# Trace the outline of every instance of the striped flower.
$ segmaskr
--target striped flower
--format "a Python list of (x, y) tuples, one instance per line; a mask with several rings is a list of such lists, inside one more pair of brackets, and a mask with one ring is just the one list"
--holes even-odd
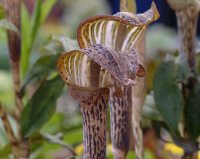
[[(99, 66), (101, 66), (99, 79), (101, 79), (98, 85), (99, 86), (113, 85), (110, 76), (111, 74), (117, 82), (126, 85), (134, 84), (134, 79), (136, 76), (144, 76), (144, 69), (139, 63), (136, 51), (134, 46), (140, 35), (147, 25), (159, 18), (159, 14), (154, 3), (153, 2), (151, 9), (142, 14), (132, 14), (128, 12), (120, 12), (114, 15), (101, 15), (90, 18), (81, 23), (78, 28), (77, 35), (77, 39), (81, 50), (75, 50), (66, 53), (61, 56), (58, 61), (58, 71), (63, 79), (67, 84), (77, 86), (90, 88), (91, 80), (90, 76), (92, 76), (89, 72), (93, 70), (89, 67), (94, 60)], [(118, 75), (124, 78), (121, 80), (117, 77)], [(113, 64), (110, 63), (112, 59)]]
[[(58, 60), (57, 66), (59, 74), (69, 87), (72, 96), (80, 102), (81, 111), (83, 115), (84, 143), (84, 159), (104, 159), (106, 154), (106, 128), (105, 124), (106, 118), (106, 113), (109, 96), (109, 89), (110, 87), (110, 99), (114, 96), (120, 100), (127, 100), (127, 88), (128, 88), (135, 84), (135, 80), (136, 76), (141, 77), (145, 75), (144, 67), (140, 64), (137, 53), (135, 49), (135, 43), (140, 37), (140, 35), (147, 25), (156, 20), (159, 16), (155, 4), (153, 3), (151, 8), (143, 14), (137, 14), (137, 15), (126, 12), (120, 12), (114, 15), (101, 15), (90, 18), (81, 23), (78, 28), (77, 35), (77, 39), (81, 50), (73, 50), (62, 55)], [(123, 140), (124, 134), (117, 131), (120, 127), (116, 127), (116, 131), (121, 135)], [(119, 111), (123, 111), (120, 106), (124, 107), (118, 103)], [(115, 105), (115, 102), (110, 102), (111, 105)], [(111, 127), (116, 124), (117, 123), (111, 123)], [(122, 129), (127, 127), (122, 125)], [(119, 145), (113, 144), (114, 147)], [(121, 113), (125, 115), (125, 119), (127, 114)], [(112, 114), (110, 118), (114, 118)], [(115, 136), (116, 134), (111, 135)]]

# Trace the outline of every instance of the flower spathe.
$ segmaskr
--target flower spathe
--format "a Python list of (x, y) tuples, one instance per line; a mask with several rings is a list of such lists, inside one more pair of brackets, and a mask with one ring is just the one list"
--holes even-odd
[[(113, 96), (117, 99), (112, 101), (120, 101), (126, 105), (125, 108), (129, 111), (130, 106), (128, 94), (131, 95), (131, 85), (134, 85), (136, 76), (141, 77), (145, 75), (145, 71), (138, 58), (138, 54), (134, 48), (135, 43), (146, 26), (157, 19), (159, 16), (158, 12), (154, 3), (153, 3), (151, 8), (143, 14), (137, 14), (137, 15), (126, 12), (121, 12), (114, 15), (102, 15), (93, 17), (86, 20), (79, 25), (77, 33), (77, 39), (81, 50), (74, 50), (64, 54), (57, 61), (58, 71), (62, 78), (70, 88), (72, 96), (80, 102), (81, 110), (83, 115), (84, 135), (84, 158), (97, 159), (105, 158), (105, 147), (106, 142), (105, 133), (105, 127), (106, 111), (109, 93), (109, 89), (110, 87), (110, 102)], [(125, 133), (118, 131), (119, 127), (116, 128), (120, 140), (124, 140), (125, 134), (129, 138), (128, 128), (126, 124), (121, 127)], [(111, 105), (117, 106), (117, 109), (111, 109), (114, 111), (116, 110), (121, 111), (123, 106), (118, 103), (112, 102)], [(128, 120), (130, 116), (130, 113), (125, 113), (124, 121)], [(95, 130), (99, 130), (99, 128), (103, 129), (103, 133), (99, 134), (99, 131), (90, 131), (91, 129)], [(116, 122), (111, 123), (111, 127), (115, 126)], [(119, 148), (119, 145), (114, 143), (114, 147)], [(124, 114), (122, 112), (119, 117)], [(98, 136), (100, 140), (96, 140)], [(103, 139), (104, 143), (100, 143)], [(94, 118), (98, 116), (101, 118)], [(124, 143), (122, 143), (122, 150)], [(126, 149), (124, 156), (126, 155)], [(124, 144), (129, 144), (128, 142)]]
[[(74, 84), (78, 86), (84, 87), (88, 87), (90, 82), (88, 81), (89, 77), (89, 67), (88, 67), (91, 63), (91, 59), (98, 63), (94, 56), (92, 55), (94, 50), (95, 50), (96, 55), (100, 52), (104, 50), (109, 51), (111, 56), (119, 56), (122, 58), (120, 55), (128, 53), (127, 57), (130, 56), (134, 56), (137, 60), (137, 53), (134, 51), (132, 51), (132, 55), (130, 54), (130, 50), (134, 50), (134, 46), (135, 42), (144, 28), (152, 22), (159, 18), (159, 14), (156, 7), (153, 2), (151, 9), (142, 14), (137, 14), (137, 15), (126, 12), (120, 12), (114, 15), (101, 15), (90, 18), (81, 23), (78, 28), (77, 34), (77, 38), (80, 48), (85, 50), (76, 50), (66, 53), (59, 58), (58, 63), (58, 71), (63, 79), (65, 81), (69, 84)], [(139, 74), (132, 72), (136, 75), (140, 76), (144, 76), (144, 69), (142, 72), (142, 65), (137, 69), (139, 70), (134, 70), (135, 72), (139, 71)], [(81, 73), (87, 75), (83, 77), (81, 76), (75, 80), (76, 75)], [(91, 51), (90, 57), (83, 55), (89, 53), (87, 52)], [(112, 74), (111, 70), (107, 72)], [(134, 59), (136, 63), (140, 63)], [(133, 63), (130, 61), (128, 64)], [(121, 34), (123, 30), (124, 34)]]

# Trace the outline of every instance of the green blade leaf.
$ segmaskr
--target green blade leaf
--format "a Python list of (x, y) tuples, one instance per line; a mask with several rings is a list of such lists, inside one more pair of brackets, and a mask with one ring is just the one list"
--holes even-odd
[(178, 135), (178, 125), (180, 120), (183, 107), (183, 97), (181, 92), (179, 88), (178, 87), (176, 80), (177, 76), (177, 68), (174, 62), (172, 61), (168, 61), (160, 64), (155, 74), (154, 80), (153, 82), (154, 96), (157, 108), (161, 114), (168, 126), (174, 135)]
[(56, 63), (58, 55), (50, 55), (46, 56), (43, 56), (36, 61), (30, 69), (27, 74), (22, 86), (21, 92), (23, 95), (25, 90), (27, 86), (27, 85), (33, 82), (40, 82), (46, 77), (53, 71), (56, 71)]
[(37, 0), (35, 4), (34, 10), (32, 18), (30, 18), (30, 16), (28, 12), (26, 7), (23, 4), (22, 9), (22, 41), (22, 47), (21, 66), (21, 73), (23, 79), (29, 67), (29, 60), (31, 51), (36, 38), (39, 30), (43, 22), (44, 22), (53, 6), (56, 2), (56, 0), (46, 0), (43, 4), (43, 1), (41, 0)]
[(5, 17), (5, 10), (2, 4), (0, 4), (0, 19), (6, 18)]
[(22, 114), (21, 123), (21, 130), (24, 137), (28, 137), (30, 136), (39, 130), (50, 118), (53, 114), (55, 110), (56, 102), (57, 98), (59, 97), (62, 92), (64, 84), (61, 79), (57, 76), (51, 80), (47, 81), (46, 81), (43, 83), (41, 85), (27, 104)]
[(41, 19), (42, 11), (42, 0), (37, 0), (35, 6), (33, 16), (31, 20), (31, 34), (32, 42), (34, 41), (37, 34), (39, 28), (41, 24), (41, 20), (39, 19)]
[(146, 96), (146, 99), (144, 105), (143, 112), (142, 116), (143, 114), (143, 117), (153, 120), (159, 121), (163, 121), (163, 120), (160, 114), (156, 108), (155, 103), (155, 101), (152, 94), (150, 94)]
[(57, 1), (58, 0), (47, 0), (43, 3), (42, 8), (42, 15), (40, 21), (40, 23), (43, 23), (46, 19), (48, 15)]
[(189, 66), (187, 57), (185, 56), (180, 56), (176, 59), (177, 69), (177, 80), (181, 82), (186, 84), (188, 80), (188, 78), (192, 76), (192, 73)]
[(9, 155), (10, 154), (12, 153), (12, 149), (11, 144), (9, 144), (5, 146), (1, 149), (0, 150), (0, 158), (7, 158)]
[[(31, 19), (30, 17), (27, 10), (25, 6), (23, 7), (22, 5), (22, 29), (25, 29), (23, 33), (23, 37), (24, 39), (22, 44), (22, 48), (21, 65), (21, 71), (22, 77), (23, 79), (29, 67), (29, 61), (30, 55), (32, 48), (34, 42), (38, 32), (39, 28), (41, 24), (40, 23), (42, 7), (42, 0), (37, 0), (35, 5), (33, 15)], [(27, 19), (29, 18), (30, 20)], [(27, 25), (28, 23), (28, 27)]]
[(25, 5), (23, 4), (22, 3), (21, 12), (21, 28), (22, 26), (21, 32), (22, 36), (21, 41), (22, 39), (22, 43), (21, 48), (22, 46), (21, 55), (21, 62), (20, 60), (21, 64), (20, 63), (21, 67), (21, 71), (23, 77), (28, 67), (28, 63), (27, 59), (29, 59), (30, 49), (30, 41), (31, 43), (30, 38), (31, 31), (30, 22), (30, 16), (28, 11)]
[(59, 44), (60, 44), (63, 49), (64, 50), (59, 52), (66, 52), (80, 48), (79, 47), (77, 41), (66, 36), (62, 35), (52, 35), (50, 39), (50, 42), (54, 42), (55, 44), (55, 42)]
[(197, 84), (194, 88), (189, 94), (189, 95), (186, 99), (186, 105), (184, 109), (185, 118), (185, 122), (188, 133), (189, 132), (193, 139), (196, 139), (200, 134), (200, 123), (199, 125), (200, 117), (200, 97), (199, 99), (200, 91), (200, 84), (199, 80)]

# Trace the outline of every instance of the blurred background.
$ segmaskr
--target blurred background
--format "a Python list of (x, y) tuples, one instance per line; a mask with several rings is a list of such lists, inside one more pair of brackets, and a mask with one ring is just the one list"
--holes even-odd
[[(143, 125), (144, 135), (145, 157), (147, 159), (178, 159), (184, 153), (181, 149), (172, 144), (162, 142), (156, 134), (152, 120), (148, 115), (149, 112), (158, 113), (154, 110), (155, 104), (151, 93), (152, 85), (152, 81), (155, 69), (163, 57), (167, 54), (173, 53), (178, 49), (176, 25), (176, 21), (174, 12), (169, 7), (165, 0), (155, 0), (156, 3), (161, 16), (159, 20), (153, 24), (149, 26), (146, 39), (147, 43), (146, 55), (148, 66), (148, 94), (145, 103)], [(113, 14), (119, 11), (119, 0), (58, 0), (44, 23), (39, 30), (34, 43), (30, 59), (30, 66), (40, 57), (48, 53), (46, 48), (52, 47), (49, 43), (49, 39), (62, 37), (67, 41), (62, 41), (67, 49), (77, 48), (76, 35), (76, 30), (80, 22), (89, 17), (99, 14)], [(81, 155), (83, 151), (82, 140), (82, 118), (77, 103), (72, 100), (65, 89), (64, 94), (58, 99), (56, 112), (40, 131), (46, 137), (46, 141), (40, 139), (39, 135), (34, 139), (32, 159), (60, 159), (69, 158), (70, 155), (69, 146), (76, 154)], [(0, 99), (7, 108), (8, 110), (12, 110), (14, 104), (12, 80), (9, 64), (8, 51), (5, 30), (0, 29)], [(6, 135), (0, 120), (0, 159), (6, 158), (7, 153), (10, 149)], [(145, 11), (151, 7), (152, 0), (137, 0), (137, 12), (140, 13)], [(25, 0), (25, 4), (30, 15), (33, 13), (35, 0)], [(111, 146), (109, 143), (107, 159), (112, 159)], [(133, 151), (129, 152), (127, 159), (134, 159), (135, 155)], [(200, 44), (197, 41), (197, 50)], [(12, 124), (15, 128), (15, 123), (13, 120)], [(168, 137), (166, 132), (162, 133)], [(58, 138), (61, 142), (56, 142)], [(200, 33), (199, 28), (197, 33)]]

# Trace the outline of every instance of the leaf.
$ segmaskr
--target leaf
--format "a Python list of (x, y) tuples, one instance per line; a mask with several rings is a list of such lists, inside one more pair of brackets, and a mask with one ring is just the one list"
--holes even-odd
[(78, 49), (79, 47), (77, 41), (66, 36), (62, 35), (51, 35), (44, 46), (42, 47), (42, 51), (45, 52), (53, 54), (61, 53), (69, 51), (74, 49)]
[(185, 121), (186, 126), (187, 130), (192, 136), (193, 139), (196, 139), (200, 134), (200, 123), (199, 125), (200, 117), (200, 97), (199, 99), (200, 91), (200, 81), (198, 81), (198, 82), (194, 88), (189, 94), (189, 95), (186, 99), (186, 104), (184, 109)]
[(24, 39), (23, 38), (22, 47), (21, 64), (21, 72), (22, 78), (24, 78), (27, 71), (29, 67), (29, 63), (30, 55), (32, 48), (34, 42), (40, 26), (41, 9), (42, 1), (43, 0), (37, 0), (35, 5), (33, 14), (32, 19), (30, 16), (25, 6), (23, 7), (22, 5), (22, 29), (26, 29), (24, 31), (22, 30), (23, 35), (22, 35)]
[(36, 38), (40, 27), (45, 20), (47, 16), (54, 4), (55, 4), (56, 0), (46, 0), (43, 4), (43, 1), (41, 0), (37, 0), (35, 4), (33, 15), (31, 18), (27, 10), (27, 9), (23, 4), (22, 9), (22, 45), (21, 64), (21, 70), (22, 78), (24, 78), (27, 71), (29, 67), (29, 60), (31, 51)]
[(186, 84), (188, 80), (188, 79), (192, 74), (190, 70), (190, 69), (187, 58), (186, 56), (179, 56), (176, 60), (177, 70), (178, 74), (177, 75), (177, 80), (182, 82)]
[(0, 19), (6, 18), (5, 17), (5, 11), (4, 7), (0, 4)]
[(39, 130), (50, 118), (53, 114), (55, 110), (56, 102), (57, 98), (59, 97), (62, 92), (64, 85), (64, 84), (61, 79), (57, 76), (51, 80), (43, 82), (41, 85), (27, 104), (22, 114), (21, 123), (21, 127), (22, 133), (24, 137), (28, 137), (30, 136)]
[(21, 12), (21, 24), (22, 30), (21, 28), (22, 39), (21, 37), (22, 42), (21, 47), (22, 47), (21, 54), (21, 59), (20, 64), (21, 62), (21, 69), (20, 67), (22, 75), (23, 77), (28, 67), (28, 62), (27, 60), (29, 59), (30, 49), (30, 44), (31, 42), (30, 37), (31, 31), (30, 22), (30, 18), (31, 18), (27, 9), (25, 5), (23, 4), (22, 3)]
[(31, 34), (30, 38), (32, 39), (31, 42), (32, 43), (33, 43), (37, 34), (39, 28), (41, 24), (41, 19), (40, 21), (42, 14), (42, 0), (36, 0), (34, 11), (33, 16), (31, 20)]
[(169, 127), (169, 128), (173, 134), (177, 135), (178, 133), (178, 125), (180, 120), (183, 107), (183, 97), (181, 92), (176, 82), (177, 72), (177, 68), (174, 62), (172, 61), (168, 61), (166, 62), (162, 62), (158, 68), (155, 74), (153, 83), (154, 95), (155, 100), (157, 108), (160, 112), (165, 121)]
[(40, 82), (51, 73), (51, 72), (56, 71), (56, 63), (58, 55), (46, 55), (48, 56), (43, 56), (36, 61), (30, 69), (27, 74), (22, 86), (21, 93), (24, 94), (24, 92), (28, 84), (35, 82)]
[(57, 1), (58, 0), (46, 0), (43, 4), (42, 0), (37, 0), (36, 3), (34, 10), (33, 16), (31, 22), (31, 33), (32, 41), (34, 41), (40, 26), (42, 25), (40, 24), (43, 24), (47, 17), (53, 6)]
[(163, 121), (163, 120), (160, 114), (156, 108), (155, 104), (155, 100), (153, 99), (153, 95), (149, 94), (151, 95), (147, 95), (145, 101), (143, 111), (143, 117), (153, 120), (159, 121)]
[(58, 124), (58, 121), (64, 121), (65, 119), (64, 115), (60, 113), (55, 113), (42, 128), (40, 132), (45, 133), (49, 133), (54, 134), (58, 131), (62, 129), (63, 123), (64, 122), (59, 122)]
[(41, 24), (45, 21), (48, 15), (53, 7), (57, 1), (58, 0), (46, 0), (42, 5), (42, 13), (40, 21)]
[(11, 23), (5, 19), (1, 19), (3, 20), (0, 20), (0, 28), (5, 29), (11, 30), (19, 34), (19, 31), (16, 26), (15, 26)]
[(83, 132), (82, 128), (78, 128), (67, 132), (64, 136), (64, 141), (67, 141), (67, 143), (75, 145), (76, 144), (78, 144), (82, 142), (82, 138)]
[(77, 41), (66, 36), (60, 35), (61, 36), (55, 35), (57, 36), (53, 35), (51, 38), (51, 40), (59, 43), (62, 45), (64, 51), (66, 52), (72, 50), (80, 48), (78, 46), (78, 45)]
[(12, 153), (12, 149), (11, 144), (9, 144), (5, 146), (1, 149), (0, 150), (0, 158), (4, 158), (10, 156), (8, 155)]
[(30, 15), (25, 5), (23, 4), (22, 3), (21, 12), (22, 22), (21, 24), (22, 28), (21, 32), (22, 30), (22, 47), (26, 47), (27, 48), (30, 44)]

